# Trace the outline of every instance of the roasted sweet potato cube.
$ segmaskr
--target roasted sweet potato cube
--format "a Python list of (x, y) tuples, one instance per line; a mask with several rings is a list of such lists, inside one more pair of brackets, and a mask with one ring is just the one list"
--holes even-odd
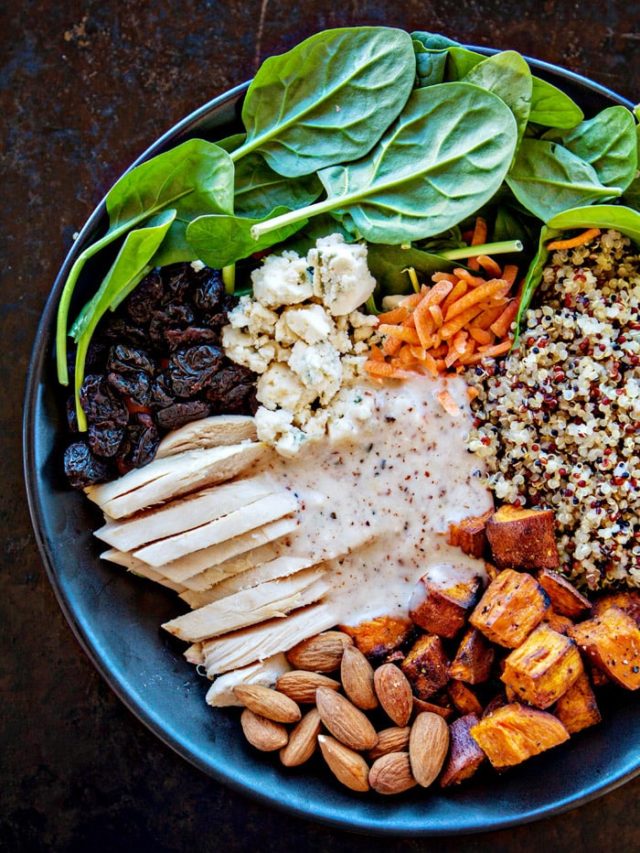
[(459, 784), (472, 776), (485, 759), (485, 755), (470, 734), (470, 729), (480, 721), (475, 714), (468, 714), (454, 721), (449, 727), (450, 739), (449, 753), (440, 780), (440, 786), (444, 788)]
[(542, 624), (548, 624), (551, 628), (559, 633), (567, 635), (568, 631), (574, 624), (572, 620), (555, 612), (552, 606), (547, 610)]
[(482, 714), (482, 718), (489, 716), (500, 708), (505, 706), (508, 702), (504, 693), (499, 693), (488, 702)]
[(563, 724), (569, 733), (573, 734), (600, 722), (601, 718), (596, 699), (587, 674), (583, 672), (572, 686), (561, 696), (556, 705), (554, 713)]
[(463, 636), (457, 652), (449, 670), (450, 677), (470, 684), (477, 684), (485, 682), (489, 679), (495, 655), (495, 651), (480, 631), (475, 628), (469, 628)]
[(544, 622), (516, 649), (506, 658), (504, 671), (500, 679), (513, 690), (518, 699), (536, 707), (544, 709), (548, 708), (564, 694), (584, 671), (579, 651), (575, 643), (568, 637), (553, 630)]
[(496, 769), (513, 766), (562, 743), (569, 739), (569, 734), (563, 724), (550, 713), (516, 703), (510, 703), (496, 710), (471, 728), (470, 733)]
[(410, 650), (402, 663), (401, 668), (413, 687), (414, 692), (421, 700), (427, 700), (448, 683), (448, 660), (444, 651), (441, 640), (436, 634), (425, 634), (419, 638)]
[(449, 544), (460, 548), (465, 553), (480, 559), (485, 552), (487, 544), (486, 531), (486, 523), (493, 513), (492, 509), (482, 515), (469, 517), (449, 525), (448, 540)]
[(410, 620), (398, 617), (381, 616), (354, 626), (339, 625), (340, 629), (352, 637), (357, 648), (368, 657), (375, 658), (382, 658), (399, 649), (409, 638), (413, 627)]
[(448, 686), (448, 693), (450, 698), (458, 712), (462, 715), (473, 714), (482, 715), (482, 705), (473, 691), (461, 681), (451, 680)]
[(482, 588), (481, 577), (474, 577), (459, 582), (444, 585), (426, 574), (418, 581), (409, 603), (410, 616), (414, 623), (426, 631), (451, 639), (464, 627), (468, 615), (479, 599)]
[(487, 576), (490, 583), (497, 577), (501, 570), (492, 564), (485, 561), (484, 565)]
[(549, 600), (545, 592), (531, 575), (521, 573), (508, 569), (500, 573), (488, 587), (469, 619), (470, 623), (492, 641), (500, 645), (510, 648), (517, 648), (528, 635), (542, 620), (549, 606)]
[(543, 569), (538, 573), (537, 578), (540, 584), (547, 593), (551, 601), (551, 605), (558, 614), (575, 619), (587, 614), (591, 609), (591, 602), (584, 596), (565, 578), (559, 573), (549, 569)]
[(629, 690), (637, 690), (640, 686), (640, 630), (632, 617), (627, 613), (617, 607), (608, 607), (601, 615), (574, 626), (568, 633), (592, 662), (606, 674), (609, 678), (620, 686)]
[(413, 700), (414, 711), (416, 715), (423, 712), (428, 712), (437, 714), (445, 719), (450, 718), (454, 712), (452, 707), (432, 703), (418, 698), (414, 695)]
[(612, 683), (608, 676), (600, 669), (589, 661), (587, 667), (591, 682), (595, 689), (607, 687), (611, 685)]
[(554, 514), (552, 510), (527, 509), (504, 504), (487, 522), (486, 533), (494, 563), (499, 568), (517, 568), (533, 570), (546, 568), (553, 569), (558, 567), (559, 559), (554, 530)]
[(630, 615), (640, 628), (640, 592), (630, 590), (630, 591), (607, 594), (601, 597), (593, 603), (592, 616), (599, 616), (611, 607), (617, 607)]

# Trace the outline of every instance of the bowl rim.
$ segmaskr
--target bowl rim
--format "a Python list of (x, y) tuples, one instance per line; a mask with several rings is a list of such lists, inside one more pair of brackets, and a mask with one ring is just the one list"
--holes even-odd
[[(194, 751), (192, 745), (177, 732), (168, 730), (150, 705), (131, 695), (124, 683), (109, 666), (73, 604), (64, 594), (58, 575), (52, 550), (44, 534), (44, 512), (41, 499), (35, 455), (38, 394), (48, 350), (41, 343), (46, 337), (46, 331), (55, 320), (57, 305), (64, 281), (82, 246), (91, 240), (106, 211), (103, 198), (88, 218), (65, 256), (45, 303), (35, 336), (27, 373), (23, 410), (22, 434), (23, 468), (28, 505), (37, 546), (58, 603), (78, 643), (93, 665), (128, 710), (168, 747), (199, 770), (236, 791), (266, 805), (310, 821), (361, 834), (386, 836), (423, 837), (466, 835), (510, 828), (562, 813), (585, 804), (616, 789), (640, 774), (640, 755), (635, 765), (593, 783), (559, 800), (491, 822), (474, 821), (463, 826), (435, 827), (396, 827), (391, 819), (389, 825), (382, 825), (367, 818), (351, 821), (328, 813), (318, 814), (295, 804), (278, 799), (277, 792), (272, 794), (206, 762)], [(250, 84), (250, 79), (222, 93), (191, 112), (168, 129), (141, 153), (122, 174), (162, 151), (199, 125), (210, 113), (242, 96)], [(591, 91), (612, 102), (633, 109), (634, 103), (601, 84), (563, 67), (524, 55), (531, 67)], [(498, 53), (498, 49), (483, 46), (463, 45), (486, 56)]]

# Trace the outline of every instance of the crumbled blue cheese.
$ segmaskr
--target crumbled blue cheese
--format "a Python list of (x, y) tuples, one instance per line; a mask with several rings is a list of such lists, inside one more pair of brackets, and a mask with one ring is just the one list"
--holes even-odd
[(252, 273), (253, 294), (255, 299), (264, 306), (271, 307), (301, 303), (313, 295), (313, 286), (306, 259), (298, 256), (296, 252), (288, 251), (280, 255), (271, 255), (266, 258), (262, 266)]
[(275, 410), (279, 408), (289, 410), (293, 412), (307, 407), (317, 396), (315, 389), (308, 387), (292, 369), (289, 365), (282, 363), (273, 363), (260, 377), (257, 384), (257, 396), (262, 405), (271, 410)]
[(367, 266), (367, 246), (361, 243), (346, 244), (343, 236), (338, 233), (317, 240), (316, 248), (309, 250), (307, 258), (313, 270), (313, 291), (315, 296), (321, 299), (332, 315), (337, 316), (349, 314), (367, 301), (374, 291), (376, 283)]

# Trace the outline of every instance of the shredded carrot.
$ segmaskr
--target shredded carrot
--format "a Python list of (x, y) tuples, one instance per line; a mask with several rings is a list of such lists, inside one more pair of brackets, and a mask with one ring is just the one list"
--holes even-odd
[(384, 360), (384, 354), (380, 348), (377, 345), (373, 344), (370, 349), (369, 354), (369, 359), (374, 361), (383, 362)]
[(453, 319), (447, 321), (439, 331), (444, 341), (452, 337), (462, 329), (482, 311), (482, 304), (474, 304), (461, 313), (456, 315)]
[(398, 338), (387, 336), (384, 341), (382, 347), (382, 351), (385, 356), (391, 356), (396, 354), (402, 345), (402, 340)]
[(493, 335), (488, 331), (476, 325), (474, 325), (469, 327), (469, 333), (473, 339), (479, 344), (489, 344), (493, 342)]
[(502, 296), (507, 292), (509, 285), (501, 279), (493, 279), (474, 289), (459, 299), (449, 307), (445, 315), (445, 320), (448, 322), (455, 317), (464, 312), (473, 305), (478, 304), (497, 296)]
[[(472, 246), (476, 246), (481, 245), (486, 242), (488, 230), (486, 220), (482, 217), (478, 216), (476, 219), (475, 226), (471, 237), (470, 244)], [(470, 269), (478, 270), (480, 266), (478, 260), (475, 258), (469, 258), (467, 264)]]
[(413, 348), (410, 344), (406, 344), (399, 350), (397, 359), (392, 359), (392, 365), (396, 360), (403, 366), (411, 366), (416, 364), (417, 358), (412, 352)]
[(456, 276), (452, 273), (438, 272), (432, 275), (432, 280), (435, 284), (441, 281), (448, 281), (455, 285), (458, 280)]
[(465, 352), (469, 335), (466, 331), (460, 330), (454, 337), (451, 342), (451, 345), (459, 355)]
[(436, 360), (429, 352), (425, 352), (424, 358), (422, 360), (425, 366), (431, 375), (435, 377), (439, 374), (439, 369), (438, 364)]
[(422, 293), (414, 293), (404, 298), (399, 304), (399, 307), (403, 307), (408, 309), (413, 308), (419, 303), (422, 297)]
[(409, 378), (415, 375), (412, 371), (398, 369), (391, 364), (368, 360), (366, 361), (364, 366), (366, 371), (371, 375), (376, 376), (394, 378)]
[(400, 306), (387, 312), (380, 313), (378, 317), (379, 323), (400, 323), (409, 315), (408, 308)]
[(499, 339), (508, 334), (512, 324), (515, 319), (519, 309), (520, 300), (514, 297), (508, 304), (500, 316), (491, 324), (490, 329)]
[(381, 334), (397, 339), (403, 342), (415, 345), (421, 344), (420, 338), (415, 330), (410, 328), (388, 324), (381, 324), (378, 328)]
[(453, 417), (458, 417), (461, 413), (460, 408), (447, 390), (437, 393), (437, 398), (444, 410)]
[(483, 349), (476, 354), (469, 356), (465, 356), (463, 360), (465, 364), (471, 364), (479, 362), (487, 358), (491, 358), (505, 354), (510, 350), (514, 340), (510, 338), (498, 344)]
[(472, 275), (469, 271), (462, 268), (456, 268), (454, 271), (460, 280), (464, 281), (472, 287), (476, 287), (485, 283), (487, 281), (481, 277)]
[(481, 314), (476, 319), (473, 324), (477, 328), (488, 330), (493, 322), (500, 316), (504, 309), (503, 305), (498, 305), (485, 308)]
[(574, 248), (585, 244), (599, 236), (601, 232), (599, 228), (591, 228), (572, 238), (561, 240), (555, 240), (546, 245), (547, 250), (558, 250)]
[(449, 307), (461, 297), (467, 293), (468, 287), (467, 281), (459, 280), (442, 304), (442, 310), (445, 315)]
[(477, 257), (478, 263), (486, 273), (496, 278), (502, 277), (502, 271), (498, 263), (490, 257), (485, 255), (481, 255)]
[(511, 285), (513, 285), (516, 279), (518, 271), (518, 266), (511, 264), (506, 264), (500, 277)]
[(448, 354), (445, 358), (445, 365), (449, 370), (460, 357), (460, 353), (456, 351), (453, 347), (451, 347)]
[(436, 328), (440, 328), (444, 321), (443, 313), (441, 307), (438, 305), (429, 305), (428, 309)]

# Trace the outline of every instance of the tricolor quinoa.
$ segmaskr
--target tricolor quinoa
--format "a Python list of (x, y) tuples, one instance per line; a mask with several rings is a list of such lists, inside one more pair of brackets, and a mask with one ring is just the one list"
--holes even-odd
[(467, 447), (485, 460), (489, 473), (488, 484), (500, 501), (555, 509), (563, 570), (592, 589), (620, 582), (640, 587), (640, 446), (640, 256), (631, 252), (630, 241), (613, 230), (586, 245), (554, 253), (545, 270), (535, 307), (526, 312), (520, 348), (504, 360), (468, 371), (468, 379), (480, 392), (474, 404), (476, 419)]

